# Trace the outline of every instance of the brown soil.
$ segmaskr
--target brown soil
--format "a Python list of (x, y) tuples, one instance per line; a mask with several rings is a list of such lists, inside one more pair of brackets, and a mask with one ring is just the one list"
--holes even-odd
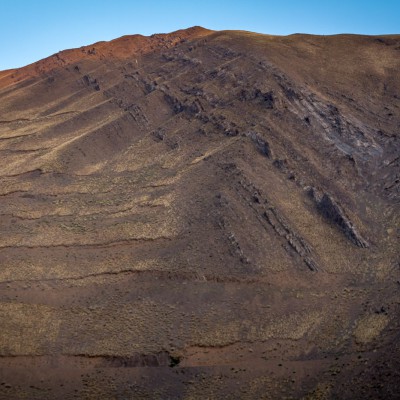
[(373, 37), (350, 35), (326, 36), (297, 35), (278, 37), (238, 31), (213, 32), (197, 27), (165, 35), (131, 36), (62, 52), (21, 69), (0, 72), (0, 399), (104, 398), (127, 399), (215, 399), (219, 398), (398, 399), (400, 376), (399, 320), (400, 289), (399, 220), (400, 36)]

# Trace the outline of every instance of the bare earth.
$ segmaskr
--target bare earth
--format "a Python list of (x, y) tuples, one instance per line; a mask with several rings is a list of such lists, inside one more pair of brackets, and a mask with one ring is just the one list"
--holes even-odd
[(197, 27), (165, 35), (131, 36), (59, 53), (24, 68), (0, 72), (0, 399), (400, 399), (400, 227), (400, 35), (373, 37), (350, 35), (326, 36), (297, 35), (278, 37), (239, 31), (212, 31)]

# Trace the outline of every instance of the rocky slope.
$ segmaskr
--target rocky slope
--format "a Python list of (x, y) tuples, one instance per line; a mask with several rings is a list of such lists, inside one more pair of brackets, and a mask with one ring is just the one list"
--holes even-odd
[(287, 398), (356, 399), (397, 398), (400, 380), (399, 315), (400, 286), (399, 235), (400, 36), (328, 36), (295, 35), (279, 37), (236, 31), (215, 32), (196, 27), (166, 35), (130, 36), (62, 52), (24, 68), (0, 72), (0, 397), (9, 399), (96, 398)]

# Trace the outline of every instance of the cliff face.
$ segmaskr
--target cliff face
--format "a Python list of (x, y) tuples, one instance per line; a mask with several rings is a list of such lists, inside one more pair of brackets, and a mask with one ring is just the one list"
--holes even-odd
[(281, 398), (285, 396), (319, 398), (393, 398), (398, 392), (400, 351), (397, 339), (400, 283), (398, 235), (399, 229), (400, 36), (367, 37), (350, 35), (323, 37), (304, 35), (277, 37), (237, 31), (214, 32), (197, 27), (164, 35), (126, 37), (60, 53), (21, 69), (0, 72), (0, 325), (0, 394), (9, 398), (73, 398), (221, 398)]

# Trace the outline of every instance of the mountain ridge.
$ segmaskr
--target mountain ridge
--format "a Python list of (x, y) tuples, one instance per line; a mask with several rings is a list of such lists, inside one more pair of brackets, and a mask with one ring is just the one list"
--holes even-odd
[[(333, 37), (345, 37), (372, 38), (376, 40), (380, 38), (396, 40), (400, 35), (391, 34), (373, 35), (368, 35), (348, 33), (344, 33), (328, 35), (324, 35), (301, 33), (295, 33), (288, 35), (279, 35), (263, 34), (242, 30), (231, 30), (215, 31), (199, 26), (193, 26), (193, 27), (182, 29), (169, 33), (157, 33), (146, 36), (140, 34), (126, 35), (107, 41), (99, 41), (94, 43), (60, 51), (42, 59), (21, 67), (4, 70), (0, 70), (0, 80), (2, 73), (10, 73), (25, 70), (29, 67), (60, 57), (65, 54), (82, 52), (84, 57), (88, 55), (94, 55), (93, 50), (96, 50), (96, 47), (110, 47), (120, 42), (135, 40), (140, 41), (144, 44), (144, 52), (146, 52), (146, 47), (149, 43), (143, 41), (143, 39), (160, 39), (164, 41), (172, 40), (168, 45), (173, 45), (173, 38), (174, 39), (182, 40), (199, 37), (219, 32), (224, 32), (241, 33), (261, 35), (266, 37), (275, 38), (306, 37), (326, 38)], [(27, 78), (20, 77), (13, 81), (15, 83)], [(74, 60), (68, 60), (68, 64), (79, 60), (79, 57)], [(60, 64), (52, 67), (55, 68), (65, 65), (65, 64)], [(134, 54), (128, 54), (123, 56), (127, 58)], [(46, 72), (46, 68), (41, 72)], [(138, 54), (143, 54), (139, 52)]]

